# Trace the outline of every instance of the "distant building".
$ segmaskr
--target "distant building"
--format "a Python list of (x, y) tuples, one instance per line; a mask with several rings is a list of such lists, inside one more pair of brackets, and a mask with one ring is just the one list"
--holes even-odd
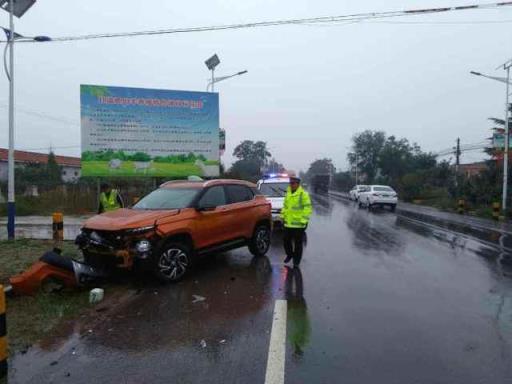
[[(64, 156), (56, 155), (55, 157), (57, 164), (61, 167), (61, 172), (62, 181), (67, 182), (75, 182), (80, 178), (81, 168), (81, 163), (80, 158), (76, 157)], [(39, 164), (43, 165), (48, 163), (48, 154), (15, 150), (15, 167), (22, 167), (27, 164)], [(0, 148), (0, 181), (7, 181), (8, 177), (8, 150), (4, 148)]]
[(487, 169), (488, 167), (485, 161), (481, 162), (478, 162), (466, 164), (460, 164), (459, 167), (459, 173), (463, 175), (467, 178), (473, 177), (478, 175)]

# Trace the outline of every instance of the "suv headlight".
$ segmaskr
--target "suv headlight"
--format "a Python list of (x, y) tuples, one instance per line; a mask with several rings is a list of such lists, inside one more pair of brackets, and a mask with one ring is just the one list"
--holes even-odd
[(149, 226), (146, 226), (137, 228), (127, 229), (126, 232), (128, 234), (139, 234), (153, 230), (156, 227), (153, 225)]
[(151, 243), (147, 240), (142, 240), (138, 242), (137, 242), (135, 246), (136, 251), (139, 253), (143, 254), (149, 252), (151, 249)]

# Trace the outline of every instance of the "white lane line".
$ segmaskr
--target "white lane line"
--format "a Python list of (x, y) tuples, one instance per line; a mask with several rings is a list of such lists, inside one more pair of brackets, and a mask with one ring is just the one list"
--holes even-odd
[(273, 318), (269, 348), (266, 372), (265, 384), (284, 384), (285, 368), (286, 338), (287, 310), (287, 300), (276, 300), (274, 309)]

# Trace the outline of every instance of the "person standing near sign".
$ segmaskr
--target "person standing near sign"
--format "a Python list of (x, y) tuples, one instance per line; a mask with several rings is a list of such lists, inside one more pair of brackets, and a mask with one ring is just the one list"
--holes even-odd
[(123, 201), (117, 189), (113, 189), (108, 183), (103, 183), (100, 188), (99, 203), (98, 213), (100, 214), (106, 212), (112, 211), (124, 207)]
[(288, 263), (293, 259), (294, 266), (298, 267), (302, 259), (304, 235), (312, 212), (312, 207), (309, 194), (300, 186), (300, 179), (297, 177), (290, 177), (290, 183), (285, 196), (283, 208), (281, 212), (281, 216), (284, 226), (284, 248), (287, 255), (283, 263)]

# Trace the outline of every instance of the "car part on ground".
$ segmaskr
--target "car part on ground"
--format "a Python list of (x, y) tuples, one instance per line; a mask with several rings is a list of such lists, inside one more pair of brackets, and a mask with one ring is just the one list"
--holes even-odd
[(54, 250), (45, 253), (40, 259), (25, 271), (10, 278), (10, 283), (14, 294), (34, 295), (40, 288), (48, 292), (66, 287), (67, 288), (72, 288), (90, 283), (99, 279), (106, 277), (106, 273), (78, 261), (61, 256), (59, 250)]

